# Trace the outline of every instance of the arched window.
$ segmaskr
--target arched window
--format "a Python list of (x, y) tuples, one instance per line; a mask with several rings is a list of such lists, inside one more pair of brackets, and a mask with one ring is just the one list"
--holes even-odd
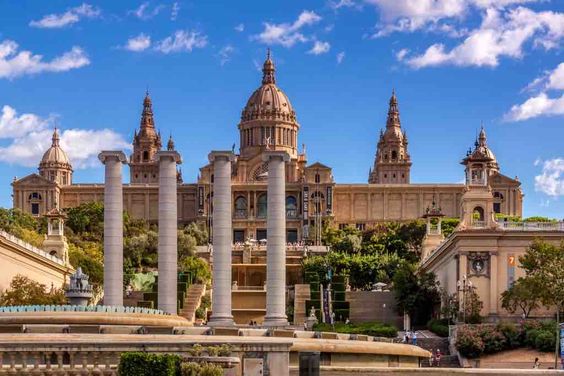
[(391, 153), (392, 157), (391, 156), (392, 160), (396, 160), (397, 158), (397, 151), (393, 150)]
[(235, 201), (235, 218), (247, 218), (247, 200), (246, 198), (242, 196), (238, 196)]
[(266, 218), (267, 214), (267, 194), (261, 194), (257, 199), (257, 217), (262, 218)]
[(320, 183), (320, 174), (318, 173), (316, 173), (315, 178), (315, 183)]
[(144, 151), (143, 154), (143, 161), (148, 161), (149, 157), (149, 153), (148, 151)]
[(485, 219), (484, 209), (482, 207), (478, 206), (473, 209), (473, 214), (472, 219), (473, 217), (473, 223), (477, 225), (483, 224), (483, 223)]
[(295, 197), (293, 196), (290, 196), (286, 197), (286, 217), (291, 218), (296, 218), (298, 213), (297, 210), (297, 201)]

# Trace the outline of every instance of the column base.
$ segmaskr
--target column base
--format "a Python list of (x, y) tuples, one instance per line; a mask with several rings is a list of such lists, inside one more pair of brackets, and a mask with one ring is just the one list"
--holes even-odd
[(214, 327), (224, 327), (235, 326), (235, 323), (233, 319), (233, 316), (213, 316), (213, 313), (209, 321), (208, 320), (207, 326)]
[(283, 315), (285, 316), (266, 316), (262, 324), (262, 326), (267, 327), (285, 327), (289, 325), (288, 321), (287, 316)]

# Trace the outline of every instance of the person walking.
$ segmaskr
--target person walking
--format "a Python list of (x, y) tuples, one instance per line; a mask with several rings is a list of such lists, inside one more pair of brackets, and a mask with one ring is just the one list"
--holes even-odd
[(436, 366), (439, 367), (440, 367), (440, 362), (442, 354), (441, 353), (440, 349), (437, 349), (435, 359), (436, 357)]
[(416, 331), (414, 331), (412, 337), (412, 344), (415, 346), (417, 346), (417, 335)]
[(539, 369), (540, 367), (540, 362), (538, 357), (536, 357), (534, 363), (533, 368), (535, 369)]
[(431, 350), (431, 355), (429, 359), (429, 366), (432, 367), (433, 367), (435, 360), (435, 354), (433, 350)]

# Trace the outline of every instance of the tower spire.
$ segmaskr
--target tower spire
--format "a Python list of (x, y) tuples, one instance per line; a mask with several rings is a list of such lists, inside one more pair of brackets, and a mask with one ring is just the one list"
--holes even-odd
[(275, 76), (275, 67), (273, 62), (271, 58), (271, 51), (269, 47), (267, 50), (267, 56), (265, 61), (263, 65), (263, 76), (262, 83), (263, 85), (270, 84), (274, 84), (276, 83)]
[(60, 142), (60, 138), (59, 136), (57, 127), (55, 127), (54, 130), (52, 137), (52, 147), (58, 147)]
[(399, 113), (398, 102), (396, 94), (395, 89), (393, 89), (392, 94), (389, 101), (389, 107), (387, 121), (386, 126), (389, 127), (401, 126), (400, 123)]
[(150, 128), (152, 130), (149, 132), (154, 132), (154, 120), (152, 106), (152, 101), (150, 97), (148, 89), (147, 88), (146, 94), (143, 101), (143, 108), (141, 120), (140, 125), (141, 130), (141, 134), (147, 133)]

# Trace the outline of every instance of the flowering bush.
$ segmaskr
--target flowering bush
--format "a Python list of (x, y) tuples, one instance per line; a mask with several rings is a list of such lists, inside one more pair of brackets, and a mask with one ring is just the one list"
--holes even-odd
[(505, 336), (499, 331), (495, 328), (488, 326), (483, 326), (480, 332), (480, 336), (484, 343), (484, 354), (491, 354), (505, 350), (507, 342)]
[(474, 328), (467, 326), (458, 329), (456, 343), (456, 347), (459, 352), (464, 356), (470, 358), (477, 358), (483, 353), (484, 349), (484, 343), (480, 335), (479, 331)]

